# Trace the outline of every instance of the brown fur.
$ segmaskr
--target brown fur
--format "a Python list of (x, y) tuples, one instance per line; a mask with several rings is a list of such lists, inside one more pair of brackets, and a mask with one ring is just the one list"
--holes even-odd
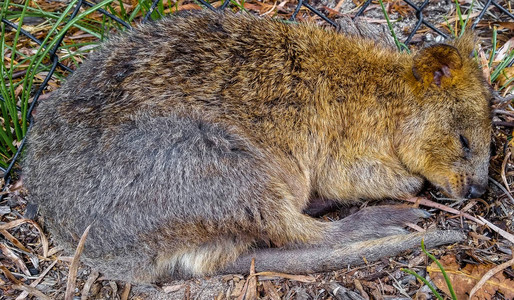
[[(417, 194), (425, 178), (452, 197), (480, 196), (486, 187), (491, 122), (488, 101), (491, 95), (476, 63), (468, 57), (473, 46), (470, 37), (445, 45), (436, 45), (423, 49), (414, 55), (398, 53), (364, 38), (352, 37), (306, 24), (288, 25), (280, 21), (228, 14), (202, 12), (177, 16), (111, 39), (76, 72), (56, 95), (40, 106), (35, 126), (29, 137), (29, 148), (25, 162), (25, 181), (33, 199), (39, 206), (58, 242), (71, 246), (87, 225), (93, 225), (84, 254), (86, 261), (112, 277), (141, 282), (151, 282), (172, 277), (216, 273), (260, 243), (280, 248), (285, 258), (290, 248), (307, 249), (316, 255), (333, 247), (366, 241), (365, 245), (381, 245), (369, 240), (402, 233), (402, 223), (426, 216), (422, 211), (408, 208), (386, 207), (365, 210), (338, 222), (326, 223), (302, 214), (313, 194), (344, 203), (357, 200), (407, 197)], [(318, 271), (334, 268), (321, 263), (322, 268), (305, 266), (294, 271)], [(393, 253), (411, 246), (399, 242), (392, 248)], [(410, 236), (399, 235), (397, 241), (408, 241)], [(433, 242), (437, 244), (453, 240), (446, 237)]]

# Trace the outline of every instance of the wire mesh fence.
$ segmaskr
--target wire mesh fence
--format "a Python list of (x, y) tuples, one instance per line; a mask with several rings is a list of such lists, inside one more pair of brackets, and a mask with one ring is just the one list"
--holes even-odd
[[(18, 106), (16, 108), (19, 114), (25, 115), (21, 118), (25, 123), (28, 131), (32, 123), (32, 113), (40, 97), (47, 88), (48, 83), (58, 69), (70, 74), (74, 70), (69, 66), (62, 63), (59, 55), (66, 32), (70, 27), (82, 8), (88, 8), (98, 12), (122, 27), (128, 29), (133, 28), (129, 23), (115, 15), (100, 4), (83, 0), (79, 0), (72, 4), (68, 17), (61, 26), (62, 30), (54, 43), (50, 43), (45, 39), (38, 38), (26, 30), (18, 28), (18, 24), (2, 17), (2, 30), (8, 30), (17, 31), (45, 49), (47, 58), (50, 62), (45, 76), (41, 83), (32, 93), (30, 102), (25, 110)], [(401, 0), (393, 4), (409, 8), (414, 18), (408, 23), (395, 23), (396, 30), (401, 29), (401, 42), (407, 45), (415, 43), (415, 36), (421, 31), (428, 32), (447, 39), (452, 33), (451, 29), (446, 31), (434, 23), (434, 5), (441, 6), (441, 2), (451, 6), (452, 2), (438, 1), (434, 2), (429, 0), (415, 2), (408, 0)], [(514, 15), (510, 9), (510, 3), (491, 0), (486, 1), (469, 1), (467, 7), (469, 12), (468, 17), (473, 17), (470, 27), (474, 29), (481, 25), (486, 26), (500, 22), (514, 22)], [(289, 21), (299, 21), (301, 15), (307, 13), (318, 17), (320, 21), (335, 27), (339, 27), (338, 18), (343, 16), (330, 3), (314, 2), (300, 0), (290, 6)], [(16, 148), (11, 157), (6, 157), (5, 166), (0, 166), (0, 170), (3, 172), (4, 188), (8, 186), (12, 174), (25, 144), (24, 136), (17, 144)], [(162, 18), (163, 14), (157, 9), (164, 0), (155, 0), (148, 4), (147, 12), (140, 18), (141, 22), (147, 22), (151, 20)], [(356, 6), (355, 11), (350, 17), (355, 18), (359, 17), (365, 19), (374, 6), (376, 14), (379, 6), (371, 0), (367, 0)], [(224, 10), (238, 7), (236, 2), (232, 0), (226, 0), (216, 7), (205, 0), (197, 0), (199, 4), (207, 9), (216, 10)], [(11, 129), (4, 119), (4, 131), (8, 133)], [(514, 62), (514, 58), (506, 62), (511, 66)], [(458, 14), (461, 14), (460, 9), (457, 4)], [(387, 18), (387, 14), (382, 14), (382, 18)], [(0, 100), (5, 102), (4, 96)], [(26, 131), (21, 135), (26, 136)], [(475, 13), (471, 16), (471, 12)]]

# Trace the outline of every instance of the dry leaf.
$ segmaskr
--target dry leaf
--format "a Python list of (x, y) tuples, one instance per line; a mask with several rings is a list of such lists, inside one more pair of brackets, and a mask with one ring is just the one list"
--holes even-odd
[[(39, 276), (39, 277), (30, 284), (30, 286), (35, 288), (44, 278), (49, 271), (55, 266), (58, 261), (56, 260), (54, 260)], [(29, 292), (25, 291), (24, 291), (14, 300), (22, 300), (26, 298), (29, 294)]]
[(0, 225), (0, 230), (5, 230), (13, 228), (25, 223), (28, 223), (32, 225), (39, 231), (43, 250), (43, 255), (45, 258), (48, 257), (48, 241), (41, 228), (35, 221), (28, 219), (18, 219), (7, 223), (1, 224)]
[(281, 298), (276, 289), (270, 281), (264, 281), (262, 284), (267, 296), (272, 300), (277, 300), (281, 299)]
[(247, 281), (248, 285), (247, 291), (245, 297), (245, 299), (257, 299), (257, 277), (253, 275), (255, 275), (255, 259), (252, 259), (250, 269), (250, 273)]
[(235, 283), (235, 286), (233, 290), (231, 295), (229, 296), (234, 297), (232, 298), (238, 297), (242, 294), (244, 289), (245, 289), (245, 285), (246, 281), (244, 280), (242, 280)]
[(491, 76), (491, 70), (489, 67), (487, 58), (485, 53), (483, 49), (481, 49), (479, 50), (479, 54), (480, 66), (481, 64), (483, 74), (486, 81), (490, 83), (491, 81), (490, 74)]
[(120, 300), (128, 300), (129, 298), (131, 288), (131, 284), (130, 283), (126, 283), (122, 293), (120, 297)]
[(1, 234), (14, 245), (19, 249), (26, 252), (30, 253), (32, 251), (28, 249), (19, 241), (6, 230), (0, 230), (0, 234)]
[(79, 265), (80, 257), (84, 248), (85, 244), (91, 225), (89, 225), (85, 230), (82, 235), (75, 251), (75, 254), (69, 268), (67, 283), (66, 285), (65, 300), (70, 300), (74, 298), (76, 279)]
[(514, 46), (514, 38), (511, 38), (506, 42), (498, 49), (497, 50), (495, 54), (493, 64), (495, 65), (506, 59), (510, 54), (511, 50)]
[[(495, 266), (480, 264), (482, 265), (475, 265), (467, 264), (464, 268), (460, 268), (456, 261), (455, 256), (449, 255), (443, 257), (439, 260), (448, 276), (458, 299), (468, 299), (468, 294), (482, 277), (485, 273)], [(503, 272), (499, 272), (485, 282), (482, 288), (475, 293), (472, 300), (491, 299), (497, 291), (503, 294), (504, 298), (510, 300), (514, 299), (514, 281), (508, 279), (504, 276)], [(435, 262), (426, 268), (435, 285), (447, 295), (451, 296), (441, 271)]]
[(36, 296), (38, 299), (45, 300), (51, 300), (53, 299), (47, 296), (43, 293), (37, 289), (33, 287), (27, 285), (23, 283), (19, 283), (21, 284), (16, 284), (12, 286), (15, 289), (17, 289), (28, 293), (29, 294)]
[(514, 22), (498, 22), (498, 24), (502, 27), (510, 30), (514, 30)]
[(14, 251), (10, 250), (7, 246), (2, 243), (0, 243), (0, 253), (3, 253), (4, 257), (8, 258), (15, 263), (18, 268), (27, 276), (31, 276), (31, 275), (28, 269), (23, 261)]

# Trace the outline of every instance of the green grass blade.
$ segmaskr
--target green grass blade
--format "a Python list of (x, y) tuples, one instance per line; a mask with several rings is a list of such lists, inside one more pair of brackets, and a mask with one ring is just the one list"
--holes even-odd
[[(9, 48), (6, 44), (6, 25), (2, 21), (1, 26), (1, 38), (0, 53), (6, 53), (6, 48), (10, 50), (11, 55), (10, 59), (9, 68), (5, 64), (5, 58), (0, 65), (0, 74), (3, 76), (0, 84), (0, 93), (3, 99), (0, 103), (0, 109), (3, 120), (3, 123), (0, 134), (3, 142), (0, 147), (3, 154), (7, 157), (9, 157), (16, 152), (16, 148), (14, 145), (14, 137), (11, 131), (11, 127), (15, 129), (15, 133), (20, 141), (21, 139), (21, 132), (18, 120), (18, 112), (16, 106), (17, 99), (15, 92), (17, 85), (13, 82), (14, 62), (16, 59), (16, 51), (13, 51), (14, 46)], [(13, 45), (16, 45), (20, 32), (24, 14), (29, 3), (25, 3), (24, 9), (20, 15), (19, 25), (13, 40)], [(5, 1), (2, 5), (2, 11), (0, 17), (4, 18), (7, 17), (9, 1)]]
[(446, 272), (441, 264), (437, 259), (436, 257), (429, 253), (426, 249), (424, 244), (424, 240), (422, 238), (421, 245), (422, 251), (432, 260), (437, 264), (441, 271), (446, 283), (450, 293), (453, 300), (457, 300), (457, 298), (452, 285), (446, 273)]
[[(33, 79), (36, 74), (39, 67), (44, 59), (53, 48), (62, 36), (81, 19), (100, 8), (114, 1), (115, 0), (104, 0), (91, 7), (79, 14), (73, 19), (68, 21), (62, 28), (47, 45), (46, 48), (40, 47), (36, 55), (36, 59), (31, 62), (29, 69), (31, 71), (29, 80), (28, 85), (29, 91), (32, 84)], [(63, 14), (49, 32), (47, 36), (43, 42), (43, 45), (47, 43), (52, 33), (57, 31), (58, 25), (63, 21), (67, 14), (76, 4), (77, 0), (73, 0), (68, 6)], [(27, 95), (23, 104), (22, 109), (24, 121), (25, 129), (24, 133), (26, 133), (26, 119), (27, 105), (29, 97)]]
[(444, 17), (445, 21), (449, 30), (450, 30), (451, 36), (456, 37), (456, 33), (453, 28), (453, 27), (449, 22), (447, 17), (445, 15)]
[(494, 71), (491, 75), (491, 82), (494, 82), (498, 77), (510, 63), (514, 58), (514, 50), (511, 50), (511, 51), (507, 57), (496, 67)]
[(128, 21), (131, 22), (133, 21), (140, 12), (141, 10), (141, 3), (142, 2), (138, 1), (138, 4), (134, 9), (129, 17)]
[(422, 281), (424, 284), (428, 286), (433, 293), (436, 298), (440, 300), (444, 300), (442, 297), (432, 285), (424, 278), (415, 272), (411, 270), (402, 268), (400, 270), (404, 272), (408, 273), (414, 276), (418, 279)]
[(388, 27), (396, 45), (399, 51), (407, 50), (407, 52), (410, 52), (407, 46), (399, 41), (394, 31), (394, 29), (388, 15), (387, 10), (386, 10), (382, 0), (379, 0), (379, 3), (381, 7), (382, 11), (387, 23)]
[[(25, 135), (27, 128), (27, 121), (28, 101), (30, 98), (30, 93), (34, 79), (38, 71), (39, 66), (48, 53), (52, 50), (52, 45), (47, 45), (50, 38), (67, 16), (69, 12), (76, 4), (77, 0), (73, 0), (65, 9), (52, 27), (48, 32), (45, 38), (31, 61), (27, 70), (27, 74), (26, 79), (24, 83), (22, 95), (22, 101), (21, 105), (22, 109), (22, 118), (23, 132)], [(58, 37), (55, 37), (54, 40), (58, 40)], [(46, 49), (44, 46), (46, 45)]]
[[(118, 2), (120, 6), (120, 12), (119, 16), (120, 16), (122, 20), (126, 21), (128, 20), (127, 18), (128, 16), (126, 11), (124, 7), (123, 1), (121, 0), (118, 1)], [(118, 14), (114, 13), (112, 14), (116, 15)]]
[(464, 34), (465, 30), (466, 27), (470, 19), (470, 18), (473, 8), (475, 1), (476, 0), (472, 0), (470, 7), (467, 14), (466, 19), (463, 26), (461, 30), (461, 32), (459, 36), (460, 37)]
[(164, 6), (163, 1), (159, 1), (157, 7), (157, 8), (160, 13), (160, 15), (164, 15)]
[(459, 2), (457, 1), (459, 0), (455, 0), (457, 16), (458, 16), (458, 20), (460, 24), (461, 28), (464, 28), (464, 22), (463, 20), (461, 11)]
[[(24, 135), (21, 128), (19, 120), (18, 111), (16, 107), (17, 100), (13, 89), (12, 94), (8, 99), (5, 99), (9, 117), (10, 117), (15, 131), (16, 137), (18, 141), (22, 140)], [(30, 1), (26, 1), (23, 9), (20, 16), (17, 28), (13, 42), (13, 48), (15, 47), (19, 38), (25, 15), (28, 5)], [(14, 61), (16, 58), (16, 52), (13, 51), (12, 53), (10, 69), (10, 75), (8, 75), (10, 81), (10, 85), (12, 88), (13, 84), (12, 80), (13, 68)], [(8, 124), (5, 124), (7, 130)], [(8, 130), (9, 134), (10, 136), (10, 132)]]

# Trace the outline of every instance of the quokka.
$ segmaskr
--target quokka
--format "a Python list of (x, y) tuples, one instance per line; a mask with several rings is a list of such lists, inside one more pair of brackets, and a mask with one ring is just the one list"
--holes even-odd
[(350, 36), (309, 24), (289, 24), (276, 20), (229, 13), (197, 12), (178, 15), (111, 38), (78, 69), (57, 92), (39, 105), (24, 162), (24, 181), (32, 201), (38, 204), (45, 223), (57, 243), (73, 250), (85, 227), (92, 225), (83, 254), (84, 261), (113, 279), (149, 283), (177, 278), (248, 270), (250, 260), (255, 257), (257, 270), (303, 273), (332, 270), (361, 262), (363, 256), (370, 261), (417, 246), (423, 236), (432, 247), (462, 239), (460, 232), (406, 233), (403, 224), (428, 216), (424, 211), (404, 206), (372, 206), (336, 222), (324, 222), (303, 213), (314, 196), (346, 203), (367, 200), (414, 196), (426, 180), (453, 198), (477, 198), (486, 190), (491, 129), (490, 90), (471, 55), (474, 45), (470, 37), (426, 47), (413, 54), (399, 53), (365, 38)]

